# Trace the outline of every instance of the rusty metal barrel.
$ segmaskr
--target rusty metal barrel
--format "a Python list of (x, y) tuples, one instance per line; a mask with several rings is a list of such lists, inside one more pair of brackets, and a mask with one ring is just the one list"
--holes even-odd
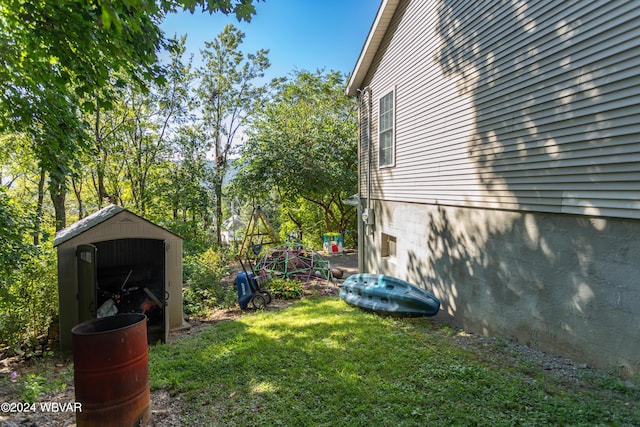
[(76, 422), (78, 427), (98, 426), (136, 426), (149, 423), (150, 417), (150, 393), (148, 369), (148, 352), (146, 315), (137, 313), (127, 313), (91, 320), (77, 325), (71, 329), (74, 366), (74, 380), (76, 401), (81, 403), (81, 411), (76, 411)]

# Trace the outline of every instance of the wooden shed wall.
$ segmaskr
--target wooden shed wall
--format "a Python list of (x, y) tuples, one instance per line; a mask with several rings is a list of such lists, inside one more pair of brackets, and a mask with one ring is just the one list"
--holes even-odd
[[(640, 98), (637, 94), (640, 78), (640, 2), (628, 1), (607, 2), (580, 0), (563, 1), (497, 2), (490, 0), (401, 0), (362, 86), (371, 87), (372, 166), (372, 199), (548, 212), (640, 218)], [(377, 168), (377, 100), (390, 90), (395, 90), (396, 109), (395, 126), (395, 167)], [(366, 183), (367, 147), (361, 142), (360, 196), (368, 197)]]

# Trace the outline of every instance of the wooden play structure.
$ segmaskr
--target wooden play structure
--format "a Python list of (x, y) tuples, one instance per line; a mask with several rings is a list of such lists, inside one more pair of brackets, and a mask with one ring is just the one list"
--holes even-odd
[(239, 249), (239, 255), (242, 257), (257, 257), (261, 252), (264, 245), (272, 245), (279, 244), (280, 240), (278, 235), (274, 228), (273, 228), (259, 205), (253, 209), (249, 222), (247, 226), (245, 235)]

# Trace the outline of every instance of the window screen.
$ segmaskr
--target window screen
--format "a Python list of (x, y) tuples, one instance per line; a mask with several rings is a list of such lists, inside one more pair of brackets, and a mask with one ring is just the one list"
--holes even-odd
[(394, 162), (394, 92), (392, 91), (379, 99), (379, 166), (391, 166)]

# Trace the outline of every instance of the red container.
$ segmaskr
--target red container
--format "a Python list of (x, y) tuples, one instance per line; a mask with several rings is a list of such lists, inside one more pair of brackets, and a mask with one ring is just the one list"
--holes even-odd
[(76, 411), (76, 422), (78, 427), (96, 426), (135, 426), (148, 423), (150, 419), (150, 393), (148, 371), (148, 352), (146, 316), (138, 313), (116, 315), (88, 321), (75, 326), (71, 331), (74, 366), (74, 380), (76, 401), (82, 404), (81, 411)]

